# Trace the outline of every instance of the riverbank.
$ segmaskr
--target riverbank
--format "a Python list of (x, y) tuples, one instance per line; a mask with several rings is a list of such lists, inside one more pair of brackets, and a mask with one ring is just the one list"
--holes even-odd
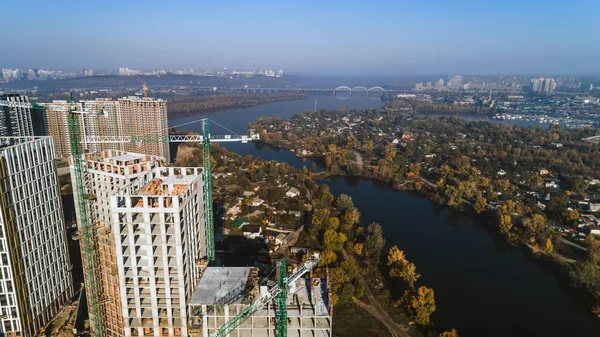
[(221, 111), (229, 109), (242, 109), (260, 105), (278, 102), (301, 100), (306, 99), (308, 95), (302, 92), (284, 92), (286, 93), (266, 94), (234, 94), (193, 97), (189, 97), (177, 100), (167, 102), (169, 118), (172, 119), (183, 118), (199, 114), (201, 115), (209, 113)]
[[(487, 228), (496, 236), (515, 248), (525, 251), (541, 261), (557, 275), (565, 287), (569, 287), (582, 303), (595, 315), (600, 317), (594, 290), (590, 288), (584, 289), (573, 287), (574, 282), (573, 269), (584, 263), (580, 252), (573, 252), (571, 246), (561, 245), (561, 252), (555, 247), (555, 243), (549, 243), (551, 248), (531, 244), (523, 239), (528, 236), (523, 232), (528, 230), (527, 224), (529, 219), (523, 216), (510, 214), (511, 231), (504, 231), (498, 220), (501, 204), (494, 206), (487, 205), (478, 211), (473, 203), (464, 199), (460, 199), (450, 204), (448, 200), (450, 195), (440, 196), (436, 184), (426, 178), (419, 175), (413, 175), (414, 179), (400, 180), (402, 181), (388, 179), (379, 175), (370, 166), (365, 166), (351, 174), (336, 166), (336, 171), (327, 170), (311, 173), (315, 180), (322, 181), (339, 176), (372, 179), (381, 182), (398, 191), (407, 191), (416, 193), (439, 205), (446, 206), (470, 216), (475, 216), (487, 224)], [(310, 153), (303, 155), (298, 155), (298, 150), (284, 140), (273, 142), (268, 140), (260, 140), (270, 146), (290, 151), (300, 158), (313, 160), (322, 163), (326, 162), (326, 157)], [(363, 158), (357, 158), (353, 161), (349, 161), (346, 167), (355, 163)], [(328, 168), (333, 166), (324, 166)]]

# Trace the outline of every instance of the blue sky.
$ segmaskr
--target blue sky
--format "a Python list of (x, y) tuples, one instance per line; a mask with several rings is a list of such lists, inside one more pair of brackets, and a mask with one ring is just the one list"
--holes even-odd
[(112, 1), (70, 1), (24, 0), (4, 2), (0, 15), (3, 31), (0, 41), (0, 67), (43, 68), (189, 68), (282, 69), (289, 73), (366, 74), (424, 74), (428, 73), (497, 74), (600, 74), (600, 26), (597, 19), (600, 8), (600, 0), (559, 1), (555, 0), (488, 0), (304, 1), (217, 0), (209, 1)]

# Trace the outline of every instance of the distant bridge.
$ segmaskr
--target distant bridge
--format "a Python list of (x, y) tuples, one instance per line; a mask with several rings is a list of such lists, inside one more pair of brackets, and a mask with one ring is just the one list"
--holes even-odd
[(297, 91), (306, 92), (310, 94), (325, 94), (336, 95), (340, 93), (347, 93), (351, 97), (353, 93), (364, 92), (368, 96), (372, 93), (378, 92), (382, 94), (389, 92), (407, 91), (405, 90), (393, 90), (385, 89), (379, 86), (376, 86), (368, 88), (364, 86), (357, 86), (353, 87), (345, 86), (339, 86), (335, 88), (304, 88), (282, 87), (227, 87), (195, 87), (199, 90), (208, 91), (224, 91), (244, 93), (267, 93), (291, 91)]
[(342, 92), (348, 92), (351, 97), (353, 92), (366, 92), (366, 93), (368, 97), (370, 92), (379, 92), (384, 93), (389, 90), (387, 90), (381, 87), (377, 86), (369, 88), (367, 88), (363, 86), (358, 86), (351, 88), (347, 86), (340, 86), (334, 89), (333, 90), (334, 97), (337, 93)]

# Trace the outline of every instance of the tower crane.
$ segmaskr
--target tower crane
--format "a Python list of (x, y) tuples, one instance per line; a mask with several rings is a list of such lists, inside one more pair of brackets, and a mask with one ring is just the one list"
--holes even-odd
[[(212, 196), (212, 180), (210, 156), (210, 143), (215, 142), (235, 142), (248, 143), (249, 141), (259, 139), (257, 134), (247, 135), (240, 135), (215, 122), (205, 118), (195, 121), (186, 123), (181, 125), (187, 125), (196, 122), (202, 122), (202, 135), (169, 135), (166, 137), (159, 135), (125, 136), (88, 136), (84, 137), (84, 143), (97, 144), (132, 143), (159, 142), (169, 142), (173, 143), (192, 142), (198, 142), (202, 144), (203, 162), (203, 168), (202, 172), (205, 208), (205, 219), (206, 225), (205, 230), (207, 253), (207, 259), (210, 263), (215, 260), (214, 245), (214, 222)], [(213, 136), (209, 133), (209, 121), (231, 132), (233, 134)], [(94, 114), (92, 111), (87, 114)]]
[[(272, 300), (277, 299), (277, 310), (276, 314), (277, 320), (277, 337), (287, 337), (287, 295), (289, 291), (289, 287), (293, 284), (305, 274), (313, 269), (320, 261), (320, 257), (318, 253), (313, 253), (300, 267), (293, 271), (291, 275), (287, 276), (285, 258), (278, 263), (278, 269), (279, 279), (278, 284), (269, 289), (266, 293), (259, 297), (252, 303), (243, 309), (240, 313), (229, 320), (223, 325), (218, 328), (215, 332), (211, 334), (211, 337), (227, 337), (232, 331), (238, 327), (248, 318), (261, 308)], [(285, 314), (282, 313), (285, 309)]]
[[(90, 303), (91, 313), (93, 317), (94, 333), (94, 337), (102, 337), (103, 333), (103, 326), (101, 320), (100, 302), (95, 265), (95, 251), (94, 230), (95, 220), (92, 213), (88, 212), (91, 203), (94, 199), (87, 196), (87, 192), (85, 174), (85, 168), (83, 164), (81, 144), (79, 141), (79, 129), (76, 117), (77, 112), (72, 109), (73, 105), (69, 104), (68, 110), (62, 110), (69, 113), (68, 124), (70, 136), (71, 149), (75, 174), (76, 187), (78, 194), (77, 202), (80, 210), (80, 216), (79, 223), (82, 233), (82, 249), (85, 255), (84, 268), (84, 273), (88, 291), (87, 298)], [(0, 106), (17, 107), (35, 109), (45, 109), (45, 107), (28, 103), (3, 101), (0, 101)]]
[[(85, 254), (85, 265), (84, 272), (89, 290), (88, 299), (90, 303), (94, 324), (94, 337), (101, 337), (103, 334), (101, 318), (100, 303), (95, 265), (95, 247), (94, 234), (95, 220), (88, 210), (94, 197), (87, 194), (86, 181), (86, 168), (83, 157), (84, 151), (80, 139), (82, 139), (85, 145), (90, 144), (158, 142), (198, 142), (202, 143), (203, 163), (204, 167), (202, 171), (205, 206), (207, 260), (211, 262), (215, 260), (214, 245), (214, 223), (212, 197), (212, 179), (210, 157), (210, 142), (240, 142), (245, 143), (258, 138), (258, 135), (240, 135), (212, 121), (216, 124), (231, 132), (231, 135), (211, 136), (209, 129), (209, 119), (206, 118), (186, 123), (178, 126), (185, 125), (201, 121), (203, 128), (203, 135), (169, 135), (165, 137), (159, 135), (127, 136), (86, 136), (80, 137), (78, 120), (77, 115), (88, 116), (98, 115), (102, 113), (97, 111), (75, 111), (70, 99), (68, 109), (50, 106), (56, 111), (62, 111), (68, 114), (68, 122), (71, 151), (75, 173), (75, 182), (78, 195), (78, 205), (81, 209), (79, 223), (82, 233), (82, 248)], [(0, 106), (17, 107), (37, 109), (46, 109), (46, 107), (27, 103), (4, 101), (0, 101)]]

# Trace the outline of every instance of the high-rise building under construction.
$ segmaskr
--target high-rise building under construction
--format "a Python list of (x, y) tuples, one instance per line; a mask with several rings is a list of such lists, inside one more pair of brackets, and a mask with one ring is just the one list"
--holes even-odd
[(168, 142), (136, 142), (114, 143), (89, 143), (84, 140), (89, 136), (105, 136), (154, 137), (165, 140), (168, 136), (167, 109), (165, 100), (146, 97), (129, 96), (116, 100), (101, 98), (74, 103), (70, 103), (65, 100), (56, 100), (51, 103), (41, 103), (46, 109), (46, 117), (48, 125), (48, 134), (52, 136), (57, 144), (57, 156), (65, 158), (71, 155), (70, 138), (67, 119), (69, 107), (75, 110), (93, 112), (98, 114), (78, 114), (81, 140), (88, 152), (97, 152), (107, 149), (115, 149), (123, 151), (137, 152), (162, 157), (169, 161), (170, 157)]
[[(99, 298), (87, 301), (99, 301), (101, 317), (94, 317), (90, 309), (91, 320), (99, 320), (106, 336), (157, 335), (175, 335), (185, 333), (187, 318), (186, 306), (197, 282), (197, 263), (206, 256), (204, 213), (201, 168), (165, 168), (163, 158), (116, 150), (106, 150), (100, 153), (86, 155), (85, 165), (87, 194), (92, 200), (89, 217), (94, 220), (94, 267)], [(90, 261), (83, 251), (82, 262)], [(80, 211), (78, 207), (76, 216), (80, 217)], [(89, 279), (85, 284), (89, 288)]]
[(2, 137), (0, 145), (0, 315), (0, 336), (37, 336), (74, 294), (66, 242), (66, 237), (57, 179), (53, 141), (51, 137)]

